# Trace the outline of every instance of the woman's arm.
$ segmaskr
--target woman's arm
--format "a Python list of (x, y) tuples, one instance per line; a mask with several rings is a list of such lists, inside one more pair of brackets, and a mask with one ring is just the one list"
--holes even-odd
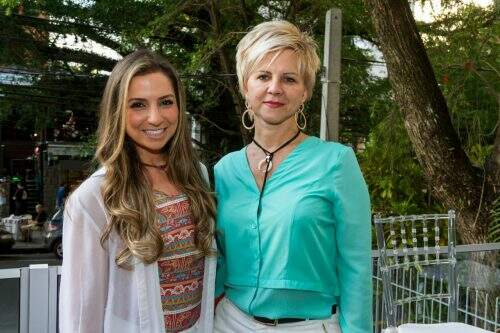
[(340, 314), (339, 321), (343, 333), (363, 333), (372, 332), (372, 271), (371, 248), (371, 220), (370, 201), (367, 187), (362, 175), (353, 150), (346, 147), (340, 155), (339, 164), (334, 177), (335, 193), (336, 236), (338, 253), (338, 259), (337, 263), (340, 287)]
[(69, 198), (64, 212), (63, 241), (64, 254), (60, 287), (59, 320), (60, 333), (97, 333), (103, 331), (104, 315), (107, 297), (108, 281), (108, 253), (100, 244), (101, 231), (93, 219), (104, 213), (99, 214), (100, 205), (92, 204), (89, 210), (83, 202), (85, 198), (80, 198), (81, 192), (73, 195)]

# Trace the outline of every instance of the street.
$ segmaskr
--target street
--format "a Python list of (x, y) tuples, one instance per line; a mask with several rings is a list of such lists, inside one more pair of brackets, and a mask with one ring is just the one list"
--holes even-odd
[(47, 264), (50, 266), (61, 265), (62, 261), (55, 256), (52, 252), (47, 252), (21, 251), (15, 251), (17, 252), (11, 251), (7, 253), (0, 253), (0, 269), (28, 267), (31, 264)]

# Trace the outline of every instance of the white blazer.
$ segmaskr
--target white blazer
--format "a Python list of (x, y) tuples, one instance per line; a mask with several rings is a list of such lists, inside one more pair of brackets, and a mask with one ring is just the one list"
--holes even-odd
[[(137, 333), (165, 333), (164, 318), (161, 303), (158, 267), (157, 263), (146, 265), (138, 260), (134, 263), (134, 268), (130, 271), (118, 267), (115, 262), (116, 255), (122, 248), (122, 241), (113, 230), (103, 248), (100, 243), (102, 232), (109, 220), (103, 202), (101, 191), (101, 185), (104, 179), (105, 171), (102, 167), (81, 184), (68, 199), (65, 206), (64, 217), (63, 247), (64, 253), (59, 299), (59, 327), (61, 333)], [(201, 316), (195, 325), (188, 332), (210, 333), (213, 329), (214, 293), (216, 266), (216, 256), (205, 258), (204, 274), (201, 310)], [(206, 179), (209, 179), (206, 169), (202, 164), (202, 170)]]

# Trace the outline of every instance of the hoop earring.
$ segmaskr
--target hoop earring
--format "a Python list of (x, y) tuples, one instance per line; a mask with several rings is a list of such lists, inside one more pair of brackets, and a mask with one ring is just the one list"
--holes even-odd
[[(298, 110), (295, 114), (295, 121), (297, 126), (300, 130), (304, 130), (305, 129), (307, 124), (307, 120), (305, 116), (303, 111), (304, 109), (304, 104), (301, 104), (301, 105)], [(299, 117), (301, 117), (303, 121), (303, 126), (299, 125)]]
[[(241, 120), (242, 124), (245, 129), (249, 130), (253, 129), (255, 125), (254, 122), (254, 116), (253, 111), (249, 106), (247, 101), (245, 104), (246, 108), (246, 109), (243, 114), (242, 113)], [(248, 118), (252, 121), (251, 125), (247, 125), (245, 119), (248, 114)]]

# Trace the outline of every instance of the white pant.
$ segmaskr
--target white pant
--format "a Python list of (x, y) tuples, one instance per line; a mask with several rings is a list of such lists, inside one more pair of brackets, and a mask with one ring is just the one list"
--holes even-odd
[(242, 311), (226, 298), (222, 298), (216, 309), (214, 323), (214, 333), (235, 333), (260, 332), (279, 333), (292, 332), (315, 333), (342, 333), (338, 321), (338, 315), (336, 314), (327, 319), (317, 320), (307, 320), (294, 323), (279, 324), (275, 326), (267, 325), (256, 320)]

